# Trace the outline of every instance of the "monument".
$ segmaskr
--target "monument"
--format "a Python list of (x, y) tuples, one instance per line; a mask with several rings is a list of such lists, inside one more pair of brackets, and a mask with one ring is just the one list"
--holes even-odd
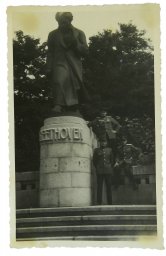
[[(83, 86), (82, 73), (82, 68), (81, 57), (87, 52), (88, 48), (85, 35), (81, 30), (74, 28), (71, 24), (73, 17), (71, 13), (67, 12), (58, 12), (55, 17), (59, 25), (57, 29), (49, 33), (48, 40), (47, 73), (51, 81), (54, 104), (52, 111), (51, 116), (44, 121), (44, 125), (40, 131), (40, 143), (41, 147), (40, 158), (40, 207), (69, 206), (86, 206), (91, 205), (91, 169), (92, 147), (92, 133), (88, 127), (86, 121), (79, 116), (78, 108), (79, 100), (79, 92), (86, 92)], [(73, 111), (71, 116), (71, 110)]]
[(54, 102), (54, 106), (52, 110), (55, 113), (61, 113), (72, 108), (78, 109), (79, 100), (78, 97), (79, 93), (84, 94), (85, 97), (86, 92), (83, 84), (82, 73), (82, 66), (81, 57), (87, 53), (88, 48), (84, 32), (72, 26), (71, 22), (73, 18), (72, 14), (69, 12), (58, 12), (55, 17), (59, 25), (58, 29), (54, 30), (48, 34), (48, 44), (47, 67), (47, 73), (51, 81), (52, 90), (52, 94)]

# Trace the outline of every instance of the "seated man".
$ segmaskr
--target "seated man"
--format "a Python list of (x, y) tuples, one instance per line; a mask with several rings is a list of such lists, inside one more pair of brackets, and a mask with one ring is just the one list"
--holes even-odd
[(112, 204), (112, 195), (111, 186), (112, 182), (113, 166), (113, 158), (112, 149), (107, 146), (107, 142), (106, 141), (102, 141), (100, 145), (100, 148), (96, 148), (94, 151), (93, 160), (94, 165), (96, 169), (97, 181), (97, 203), (101, 205), (102, 203), (102, 194), (103, 182), (105, 179), (107, 198), (108, 204)]

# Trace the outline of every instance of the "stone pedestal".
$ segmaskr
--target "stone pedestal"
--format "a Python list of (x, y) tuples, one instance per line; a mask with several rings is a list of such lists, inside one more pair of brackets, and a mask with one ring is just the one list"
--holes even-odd
[(54, 117), (46, 119), (43, 126), (40, 131), (40, 143), (41, 147), (40, 158), (40, 207), (77, 206), (87, 206), (91, 205), (91, 167), (92, 143), (91, 132), (83, 118), (67, 116), (62, 116), (60, 117)]

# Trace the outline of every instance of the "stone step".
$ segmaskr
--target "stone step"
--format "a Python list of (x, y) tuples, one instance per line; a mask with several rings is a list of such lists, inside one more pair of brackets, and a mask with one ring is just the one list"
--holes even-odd
[[(43, 241), (48, 240), (46, 241), (55, 240), (61, 240), (66, 241), (70, 240), (79, 241), (136, 241), (141, 238), (140, 237), (140, 236), (134, 235), (115, 235), (109, 236), (111, 235), (105, 236), (97, 236), (99, 235), (92, 236), (88, 235), (86, 236), (62, 236), (42, 237), (34, 237), (22, 238), (18, 238), (17, 241)], [(142, 236), (141, 237), (144, 241), (148, 241), (149, 240), (149, 236)], [(154, 238), (151, 234), (151, 238), (154, 240), (156, 237), (155, 235)]]
[(156, 206), (154, 205), (109, 205), (111, 206), (105, 205), (101, 206), (78, 207), (66, 207), (46, 208), (38, 208), (22, 209), (18, 209), (16, 212), (16, 217), (19, 218), (35, 217), (50, 216), (48, 217), (55, 216), (68, 216), (89, 215), (155, 215), (156, 213)]
[(99, 236), (126, 235), (155, 235), (157, 232), (157, 226), (155, 225), (83, 225), (81, 226), (61, 226), (39, 227), (24, 227), (17, 228), (16, 232), (16, 236), (17, 238), (48, 237), (53, 237), (58, 236), (56, 237), (67, 236), (95, 236), (95, 235)]
[(144, 224), (148, 225), (152, 224), (156, 224), (157, 220), (156, 219), (156, 215), (87, 215), (85, 216), (70, 216), (50, 217), (45, 217), (25, 218), (20, 218), (16, 220), (16, 223), (17, 227), (30, 227), (51, 226), (65, 226), (70, 225), (68, 226), (75, 225), (107, 225), (105, 224), (112, 225), (128, 225), (128, 224), (132, 225), (136, 224), (136, 225), (140, 224)]

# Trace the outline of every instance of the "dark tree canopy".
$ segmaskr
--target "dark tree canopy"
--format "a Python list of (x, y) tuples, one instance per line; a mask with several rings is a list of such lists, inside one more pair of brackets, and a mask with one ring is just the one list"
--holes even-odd
[(38, 170), (39, 166), (39, 140), (38, 136), (40, 127), (42, 126), (44, 117), (47, 116), (47, 112), (49, 108), (48, 96), (49, 90), (49, 85), (44, 72), (45, 70), (46, 47), (46, 43), (40, 44), (40, 39), (35, 39), (27, 35), (24, 35), (22, 31), (16, 32), (16, 37), (13, 41), (13, 53), (14, 75), (14, 97), (15, 119), (15, 144), (16, 166), (16, 171), (29, 171)]
[(47, 96), (48, 92), (47, 83), (45, 75), (45, 70), (46, 48), (46, 43), (40, 44), (40, 39), (35, 39), (27, 35), (24, 35), (22, 31), (18, 31), (16, 34), (16, 39), (13, 40), (13, 51), (14, 73), (14, 88), (15, 96), (24, 99), (32, 100), (37, 98), (42, 100)]
[[(111, 30), (105, 30), (90, 38), (89, 48), (89, 52), (83, 61), (85, 86), (89, 92), (91, 99), (91, 103), (79, 106), (86, 120), (93, 119), (101, 107), (111, 110), (112, 115), (139, 117), (144, 114), (153, 117), (154, 113), (154, 62), (153, 51), (149, 40), (145, 39), (145, 31), (140, 31), (131, 23), (127, 24), (119, 24), (119, 30), (113, 33)], [(48, 115), (51, 105), (50, 89), (49, 82), (45, 74), (45, 67), (47, 47), (46, 43), (40, 44), (40, 40), (32, 37), (28, 35), (24, 35), (22, 31), (18, 31), (13, 42), (14, 86), (15, 122), (15, 139), (16, 171), (31, 171), (39, 169), (39, 149), (38, 136), (40, 127), (43, 125), (43, 121)]]
[(111, 112), (123, 115), (141, 115), (145, 113), (153, 115), (154, 107), (154, 58), (152, 52), (152, 48), (150, 45), (150, 40), (144, 39), (145, 31), (140, 31), (133, 24), (129, 23), (130, 24), (119, 24), (119, 31), (113, 32), (110, 30), (106, 30), (90, 38), (89, 50), (89, 54), (84, 63), (86, 82), (92, 95), (95, 95), (96, 99), (101, 101), (101, 106), (105, 106), (106, 108), (111, 109)]

